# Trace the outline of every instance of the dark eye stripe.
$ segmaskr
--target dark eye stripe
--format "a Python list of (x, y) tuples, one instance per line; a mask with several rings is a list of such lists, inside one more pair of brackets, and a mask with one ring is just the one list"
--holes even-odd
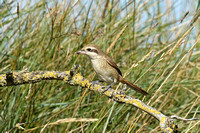
[(87, 48), (87, 51), (91, 51), (92, 49), (91, 48)]
[(99, 52), (95, 49), (92, 49), (91, 52), (93, 52), (97, 53)]

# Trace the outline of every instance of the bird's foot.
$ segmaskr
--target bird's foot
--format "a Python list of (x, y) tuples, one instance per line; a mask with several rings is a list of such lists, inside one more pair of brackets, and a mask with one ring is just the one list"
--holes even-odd
[(100, 81), (96, 80), (98, 81), (92, 81), (93, 86), (95, 84), (100, 84), (101, 85)]
[(116, 83), (117, 82), (114, 82), (109, 85), (107, 86), (106, 87), (103, 91), (103, 94), (105, 92), (110, 88), (111, 88), (112, 85)]
[(110, 89), (112, 84), (111, 84), (107, 86), (106, 87), (102, 92), (103, 93), (107, 91), (108, 91), (109, 87)]
[(121, 89), (121, 94), (125, 94), (125, 93), (127, 89), (127, 85), (125, 84), (124, 83), (122, 90)]

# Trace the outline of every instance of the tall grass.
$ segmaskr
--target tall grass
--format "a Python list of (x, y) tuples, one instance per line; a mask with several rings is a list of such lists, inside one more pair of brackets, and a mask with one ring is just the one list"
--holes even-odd
[[(200, 91), (200, 67), (199, 20), (191, 26), (188, 26), (199, 6), (198, 2), (194, 0), (130, 0), (108, 0), (104, 1), (98, 0), (83, 0), (73, 1), (61, 0), (57, 2), (49, 0), (27, 1), (6, 1), (1, 1), (0, 10), (0, 73), (5, 73), (10, 70), (19, 71), (26, 67), (30, 71), (54, 70), (61, 71), (68, 70), (75, 64), (79, 64), (82, 66), (80, 72), (86, 77), (92, 80), (97, 79), (89, 61), (86, 57), (79, 56), (75, 54), (77, 50), (86, 45), (91, 43), (99, 46), (105, 51), (109, 48), (109, 55), (116, 61), (126, 78), (149, 92), (149, 96), (145, 97), (131, 90), (126, 91), (127, 94), (141, 99), (146, 103), (167, 115), (178, 115), (185, 118), (200, 117), (200, 101), (199, 97)], [(120, 104), (110, 100), (106, 97), (77, 86), (71, 86), (60, 81), (44, 81), (39, 83), (0, 88), (0, 132), (41, 132), (103, 132), (160, 132), (159, 124), (154, 118), (143, 112), (129, 105)], [(48, 126), (44, 128), (44, 125), (64, 118), (97, 118), (98, 122), (79, 122), (65, 123)], [(176, 121), (179, 127), (185, 132), (200, 132), (200, 127), (199, 121), (193, 122), (186, 122)], [(25, 129), (21, 129), (15, 124), (20, 124)], [(189, 11), (188, 15), (185, 14)]]

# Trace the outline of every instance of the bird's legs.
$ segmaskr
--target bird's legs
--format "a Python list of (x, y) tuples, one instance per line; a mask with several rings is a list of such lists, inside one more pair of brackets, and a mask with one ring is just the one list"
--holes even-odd
[(98, 84), (102, 86), (102, 83), (105, 81), (99, 80), (95, 80), (97, 81), (92, 81), (93, 86), (94, 84)]
[(96, 81), (92, 81), (93, 86), (95, 84), (100, 84), (100, 81), (98, 80)]
[(109, 85), (107, 86), (106, 87), (103, 91), (103, 94), (105, 92), (110, 88), (111, 88), (112, 85), (116, 83), (117, 82), (114, 82)]
[(127, 86), (128, 85), (124, 84), (122, 89), (121, 90), (121, 94), (125, 94), (125, 93), (127, 89)]

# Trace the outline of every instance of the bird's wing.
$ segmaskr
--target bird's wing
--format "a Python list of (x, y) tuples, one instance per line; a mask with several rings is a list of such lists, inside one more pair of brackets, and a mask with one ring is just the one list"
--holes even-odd
[(122, 74), (116, 63), (109, 57), (107, 55), (103, 56), (105, 57), (108, 64), (116, 69), (118, 73), (122, 76)]

